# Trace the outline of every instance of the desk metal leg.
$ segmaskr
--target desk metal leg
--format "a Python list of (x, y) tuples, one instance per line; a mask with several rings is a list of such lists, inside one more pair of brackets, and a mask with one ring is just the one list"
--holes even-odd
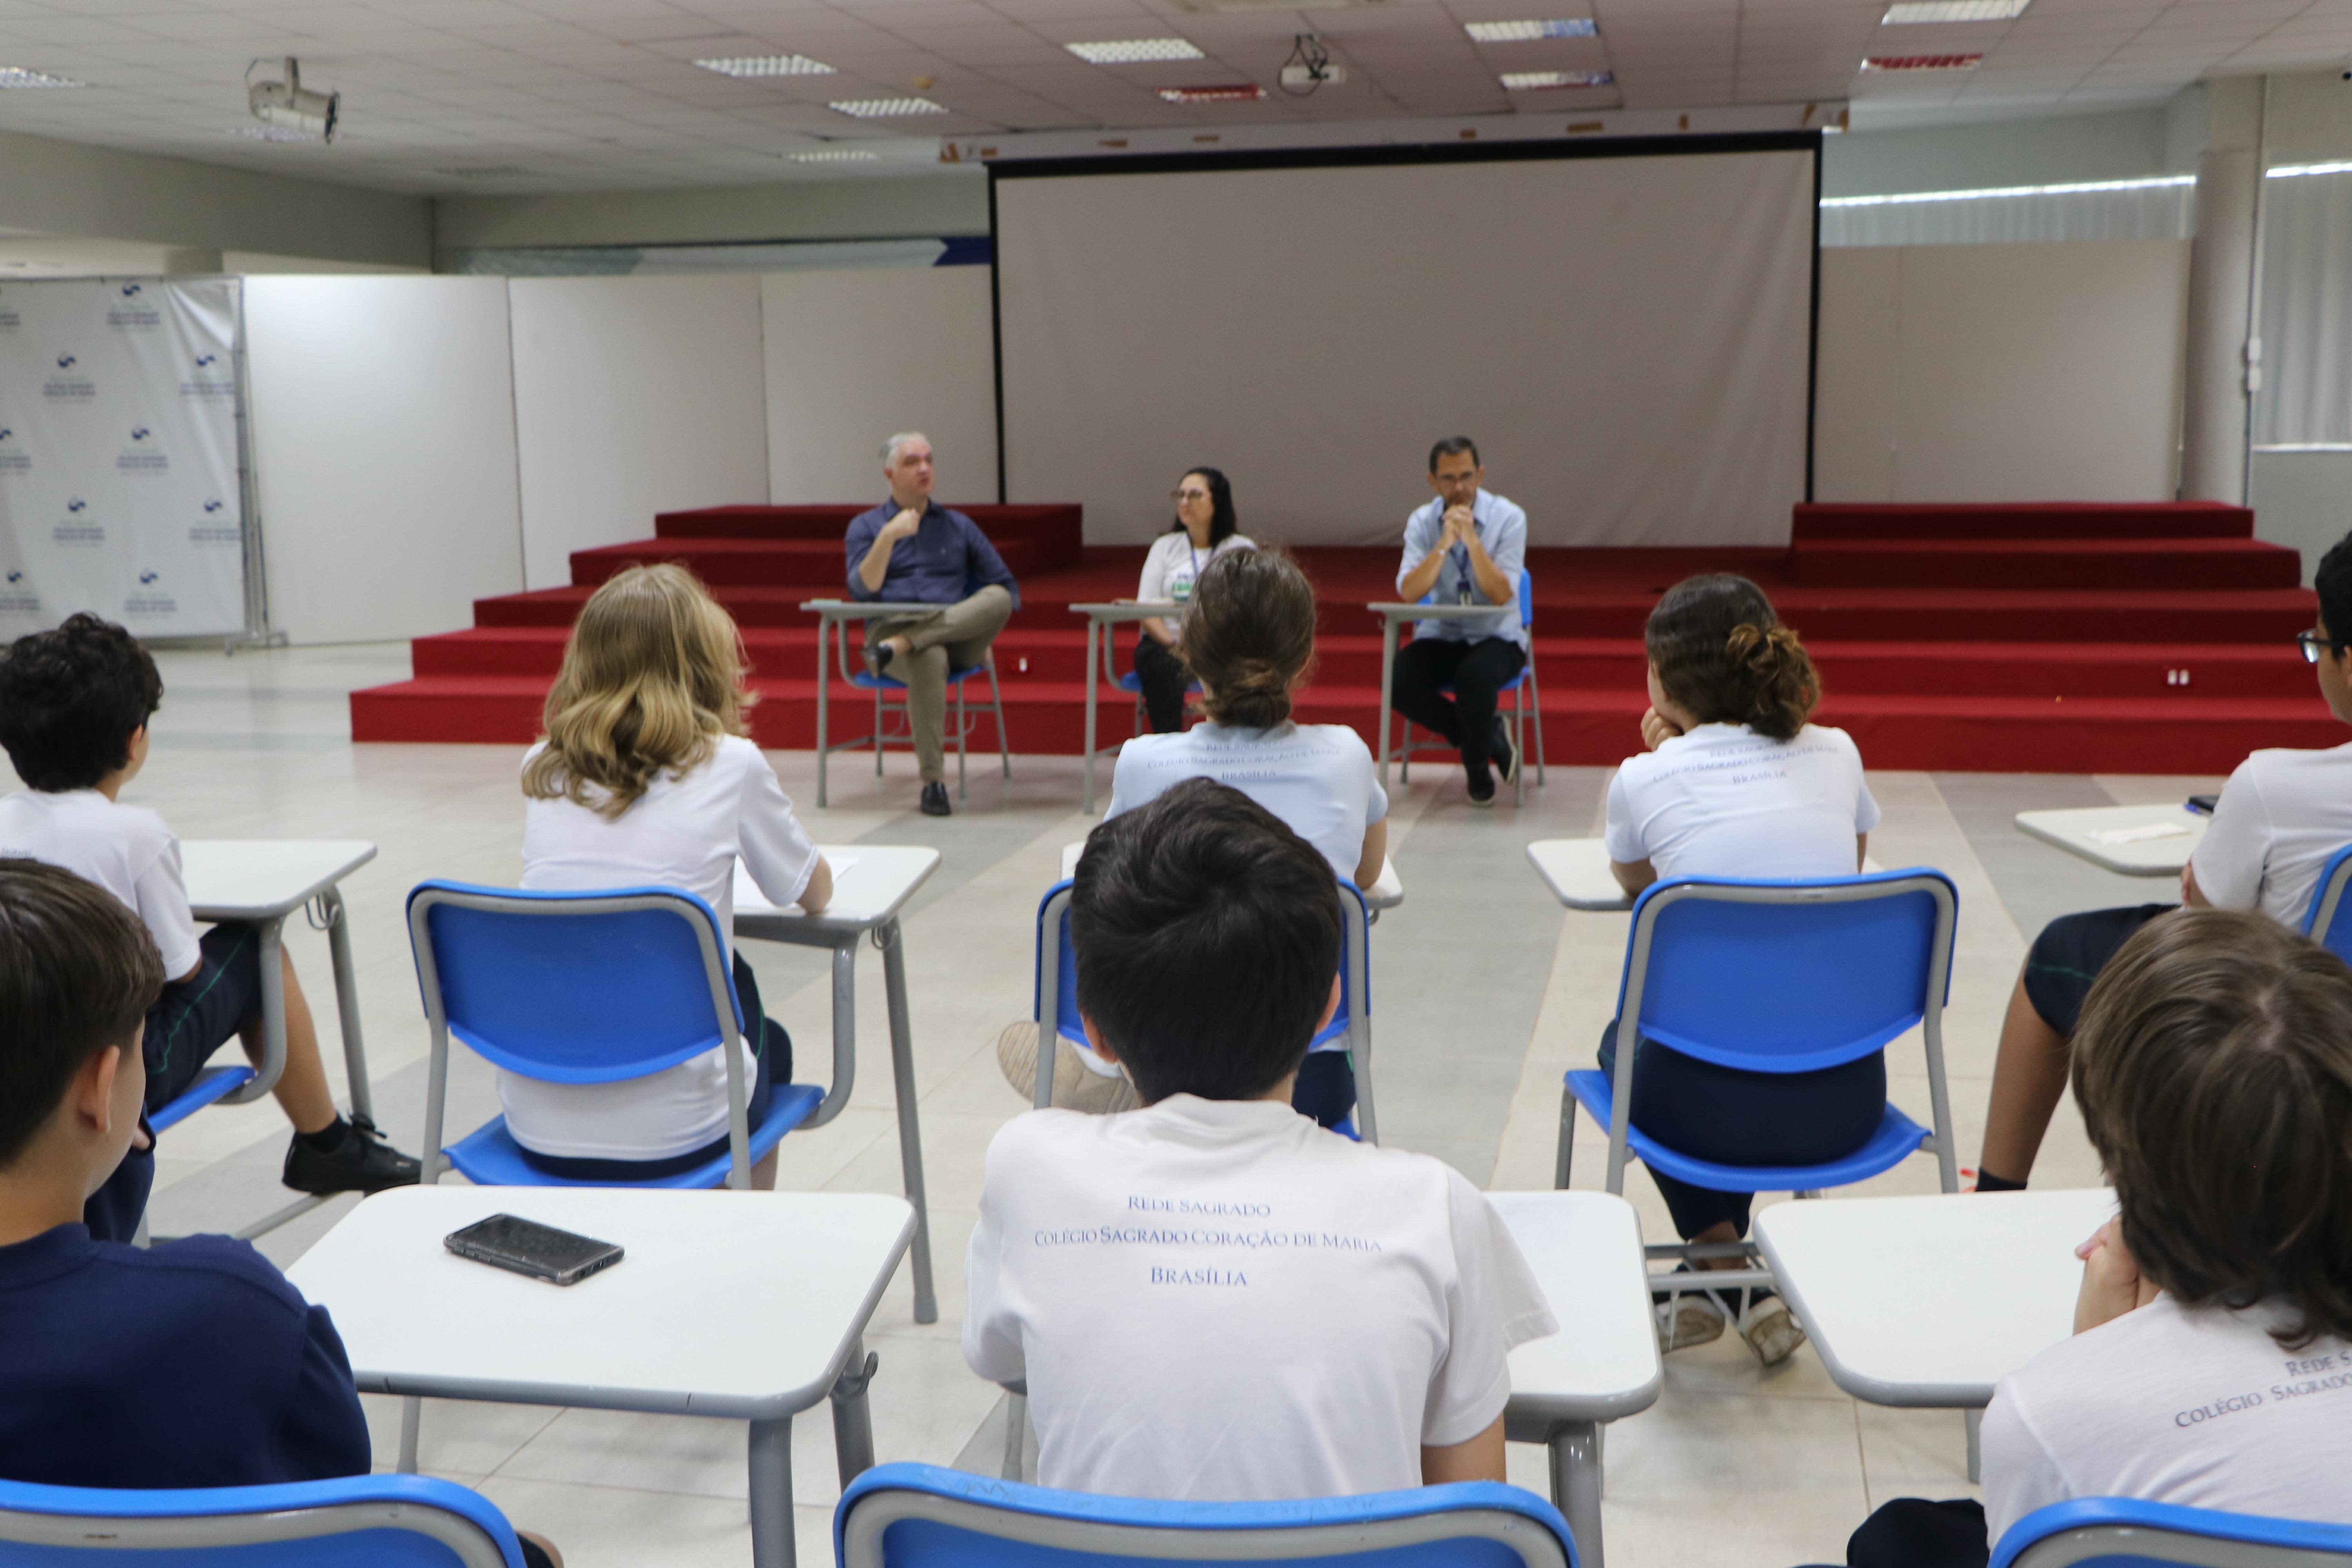
[(397, 1463), (398, 1472), (405, 1474), (415, 1474), (418, 1468), (418, 1451), (421, 1420), (421, 1398), (408, 1395), (402, 1400), (402, 1416)]
[(362, 1036), (362, 1028), (348, 925), (348, 911), (337, 888), (331, 888), (319, 896), (319, 904), (326, 919), (340, 1026), (345, 1057), (350, 1103), (352, 1113), (373, 1122), (372, 1095)]
[(829, 714), (827, 656), (828, 629), (833, 624), (829, 618), (820, 616), (816, 648), (817, 754), (816, 759), (818, 771), (817, 805), (821, 809), (827, 805), (827, 767), (829, 753), (828, 718)]
[(1379, 726), (1379, 781), (1384, 792), (1387, 788), (1393, 675), (1393, 663), (1398, 645), (1398, 622), (1391, 616), (1384, 616)]
[(751, 1526), (754, 1568), (794, 1568), (796, 1553), (791, 1468), (791, 1417), (750, 1423), (749, 1479)]
[(906, 1196), (915, 1210), (916, 1226), (909, 1251), (913, 1272), (915, 1321), (928, 1324), (938, 1321), (938, 1309), (935, 1296), (904, 967), (902, 932), (895, 918), (876, 930), (883, 952), (893, 1067)]
[(1981, 1409), (1971, 1408), (1964, 1412), (1966, 1447), (1967, 1478), (1970, 1483), (1981, 1483), (1980, 1425), (1983, 1413)]
[(1006, 1416), (1005, 1438), (1001, 1479), (1016, 1482), (1024, 1481), (1027, 1416), (1025, 1394), (1008, 1393), (1005, 1407)]
[(1097, 809), (1095, 784), (1097, 738), (1097, 694), (1096, 662), (1097, 622), (1089, 615), (1086, 630), (1084, 679), (1086, 684), (1084, 787), (1083, 811), (1089, 816)]
[(1567, 1422), (1556, 1427), (1549, 1442), (1551, 1463), (1551, 1487), (1554, 1503), (1568, 1520), (1576, 1546), (1579, 1568), (1603, 1568), (1601, 1501), (1602, 1479), (1600, 1426), (1593, 1422)]
[(879, 1360), (865, 1351), (861, 1338), (854, 1342), (843, 1369), (830, 1393), (839, 1476), (844, 1488), (875, 1463), (874, 1446), (867, 1389)]

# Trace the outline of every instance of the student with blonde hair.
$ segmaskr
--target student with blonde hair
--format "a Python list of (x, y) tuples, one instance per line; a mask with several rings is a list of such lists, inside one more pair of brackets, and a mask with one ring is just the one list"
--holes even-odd
[[(715, 910), (742, 1012), (752, 1122), (761, 1120), (776, 1083), (790, 1081), (792, 1044), (782, 1026), (764, 1017), (753, 972), (731, 945), (732, 872), (738, 858), (769, 900), (817, 912), (830, 899), (833, 879), (744, 721), (751, 703), (740, 634), (730, 616), (682, 566), (634, 566), (602, 584), (581, 610), (544, 710), (545, 737), (527, 753), (520, 775), (527, 804), (522, 887), (570, 890), (655, 885), (691, 891)], [(717, 1047), (704, 1056), (646, 1077), (601, 1085), (556, 1084), (501, 1071), (499, 1088), (509, 1131), (530, 1162), (551, 1173), (580, 1180), (645, 1180), (694, 1167), (727, 1148), (727, 1064)], [(754, 1166), (754, 1185), (773, 1186), (774, 1155)]]

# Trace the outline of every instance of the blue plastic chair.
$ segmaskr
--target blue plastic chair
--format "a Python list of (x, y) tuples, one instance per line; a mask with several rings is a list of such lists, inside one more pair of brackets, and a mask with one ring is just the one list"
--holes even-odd
[(1993, 1547), (1989, 1568), (2068, 1568), (2078, 1563), (2116, 1568), (2308, 1568), (2332, 1558), (2352, 1563), (2352, 1526), (2292, 1521), (2125, 1499), (2080, 1499), (2043, 1507), (2018, 1521)]
[(1095, 1496), (1010, 1482), (925, 1465), (888, 1464), (866, 1470), (845, 1489), (835, 1514), (837, 1568), (1139, 1568), (1213, 1560), (1234, 1568), (1260, 1564), (1310, 1568), (1576, 1568), (1577, 1555), (1566, 1521), (1548, 1502), (1517, 1488), (1493, 1482), (1459, 1483), (1358, 1496), (1270, 1502), (1176, 1502)]
[(2301, 928), (2302, 932), (2347, 962), (2352, 963), (2352, 919), (2345, 909), (2344, 897), (2347, 885), (2352, 883), (2352, 846), (2334, 853), (2323, 870)]
[[(1370, 1066), (1371, 1035), (1368, 952), (1369, 915), (1362, 894), (1350, 880), (1336, 880), (1342, 917), (1341, 999), (1331, 1021), (1313, 1038), (1310, 1050), (1344, 1039), (1355, 1079), (1357, 1100), (1350, 1132), (1364, 1142), (1378, 1142)], [(1040, 1042), (1034, 1104), (1041, 1109), (1050, 1105), (1055, 1052), (1045, 1046), (1056, 1037), (1084, 1047), (1087, 1043), (1076, 999), (1075, 954), (1069, 937), (1069, 905), (1072, 883), (1066, 879), (1049, 890), (1039, 906), (1033, 1005)]]
[(546, 1173), (526, 1161), (500, 1115), (446, 1149), (442, 1146), (449, 1040), (452, 1036), (496, 1066), (530, 1078), (562, 1083), (614, 1083), (662, 1070), (727, 1046), (730, 1151), (682, 1173), (633, 1184), (685, 1189), (749, 1185), (751, 1167), (820, 1106), (824, 1093), (807, 1085), (775, 1085), (768, 1115), (755, 1127), (747, 1124), (748, 1084), (737, 1046), (743, 1021), (713, 910), (695, 896), (674, 889), (645, 888), (588, 892), (533, 891), (428, 880), (413, 890), (407, 904), (413, 949), (431, 1033), (424, 1182), (437, 1180), (436, 1150), (473, 1184), (486, 1185), (586, 1185)]
[[(1926, 868), (1816, 880), (1680, 879), (1652, 884), (1636, 900), (1620, 992), (1613, 1079), (1591, 1068), (1565, 1075), (1555, 1187), (1569, 1187), (1577, 1105), (1611, 1131), (1606, 1189), (1621, 1195), (1628, 1156), (1685, 1182), (1723, 1192), (1793, 1191), (1802, 1194), (1869, 1179), (1924, 1148), (1937, 1153), (1942, 1191), (1958, 1190), (1940, 1030), (1941, 1009), (1948, 1003), (1958, 895), (1948, 876)], [(1632, 1127), (1627, 1118), (1636, 1053), (1643, 1037), (1711, 1063), (1754, 1072), (1788, 1073), (1830, 1068), (1880, 1049), (1916, 1026), (1922, 1027), (1934, 1130), (1924, 1130), (1890, 1102), (1864, 1146), (1838, 1161), (1800, 1167), (1728, 1166), (1679, 1153)], [(1759, 1265), (1705, 1276), (1710, 1289), (1771, 1288), (1771, 1272)], [(1686, 1245), (1649, 1247), (1653, 1258), (1694, 1257)], [(1739, 1243), (1751, 1264), (1759, 1257), (1753, 1243)]]
[(514, 1531), (500, 1511), (481, 1495), (455, 1483), (419, 1476), (375, 1475), (267, 1486), (170, 1490), (87, 1489), (0, 1481), (0, 1563), (14, 1568), (521, 1568), (522, 1559)]
[[(845, 625), (840, 633), (838, 658), (844, 679), (875, 694), (871, 735), (830, 743), (820, 734), (819, 743), (822, 753), (872, 745), (877, 777), (881, 778), (885, 749), (913, 750), (911, 727), (891, 728), (886, 724), (886, 699), (895, 695), (895, 707), (903, 713), (906, 682), (889, 676), (877, 676), (849, 660), (849, 631)], [(967, 741), (975, 721), (967, 714), (964, 682), (972, 676), (984, 674), (988, 679), (1003, 779), (1010, 780), (1009, 734), (1002, 704), (1002, 693), (992, 647), (980, 665), (949, 671), (945, 682), (955, 697), (954, 739), (957, 752), (960, 799), (968, 799)]]
[[(1507, 718), (1512, 728), (1513, 746), (1522, 758), (1521, 775), (1516, 786), (1516, 804), (1525, 804), (1526, 728), (1531, 716), (1536, 737), (1535, 760), (1538, 787), (1544, 784), (1544, 752), (1540, 700), (1531, 629), (1533, 618), (1531, 578), (1524, 568), (1517, 576), (1517, 599), (1522, 627), (1529, 631), (1528, 655), (1520, 671), (1498, 689), (1498, 697), (1507, 694), (1512, 700), (1508, 708), (1498, 708), (1498, 713)], [(1384, 712), (1381, 721), (1384, 730), (1393, 718), (1402, 731), (1398, 752), (1401, 766), (1400, 778), (1405, 784), (1410, 783), (1410, 757), (1417, 752), (1458, 755), (1458, 750), (1433, 735), (1416, 742), (1413, 724), (1401, 716)], [(1452, 696), (1454, 688), (1450, 683), (1440, 686), (1440, 691)], [(1424, 595), (1421, 603), (1433, 603), (1433, 595)]]

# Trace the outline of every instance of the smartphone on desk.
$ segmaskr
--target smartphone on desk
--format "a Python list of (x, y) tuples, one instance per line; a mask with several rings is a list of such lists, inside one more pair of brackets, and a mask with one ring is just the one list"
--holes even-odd
[(2215, 795), (2195, 795), (2187, 798), (2187, 807), (2191, 813), (2210, 816), (2218, 805), (2219, 796)]
[(446, 1236), (446, 1249), (461, 1257), (562, 1286), (572, 1285), (622, 1260), (625, 1253), (621, 1247), (500, 1213)]

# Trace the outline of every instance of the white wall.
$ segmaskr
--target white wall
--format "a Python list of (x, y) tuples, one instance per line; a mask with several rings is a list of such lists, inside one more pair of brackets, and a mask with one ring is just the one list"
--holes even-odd
[(647, 537), (657, 511), (730, 503), (764, 503), (768, 498), (765, 399), (758, 276), (511, 279), (515, 415), (520, 473), (526, 586), (536, 590), (569, 583), (569, 553), (574, 550)]
[(505, 280), (490, 278), (268, 277), (247, 281), (246, 307), (253, 435), (272, 626), (298, 643), (342, 642), (404, 637), (470, 625), (473, 599), (519, 590), (523, 584)]
[(940, 494), (952, 501), (994, 501), (997, 489), (990, 268), (965, 267), (772, 274), (761, 279), (765, 346), (770, 497), (778, 504), (879, 498), (882, 484), (877, 449), (882, 439), (898, 430), (919, 429), (930, 437), (939, 464)]
[(2255, 510), (2257, 538), (2297, 550), (2302, 557), (2304, 582), (2308, 585), (2323, 553), (2352, 531), (2352, 450), (2298, 452), (2267, 452), (2257, 449), (2249, 461), (2249, 504)]
[(1822, 251), (1814, 471), (1817, 500), (1857, 501), (2158, 500), (2175, 495), (2189, 242), (2160, 240), (1831, 249)]

